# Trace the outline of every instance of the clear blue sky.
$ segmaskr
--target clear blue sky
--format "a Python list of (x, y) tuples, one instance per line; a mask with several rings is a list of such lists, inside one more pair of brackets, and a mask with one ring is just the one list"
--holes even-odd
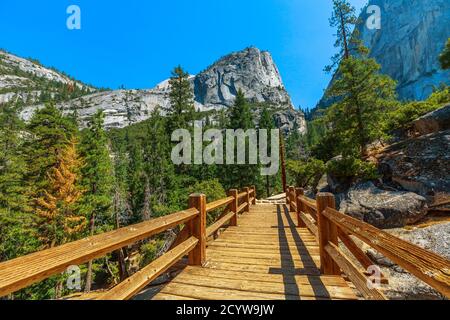
[[(0, 5), (0, 47), (21, 56), (39, 59), (44, 65), (56, 67), (85, 82), (114, 89), (123, 84), (127, 88), (150, 88), (170, 76), (170, 70), (179, 63), (192, 74), (198, 73), (224, 54), (252, 45), (271, 52), (279, 68), (285, 84), (296, 106), (313, 107), (321, 96), (330, 78), (322, 70), (333, 54), (334, 32), (328, 25), (328, 19), (331, 13), (331, 0), (120, 0), (49, 0), (31, 1), (17, 0), (11, 1), (1, 0)], [(81, 8), (82, 30), (68, 30), (66, 26), (66, 8), (73, 3)], [(360, 10), (367, 0), (349, 0)]]

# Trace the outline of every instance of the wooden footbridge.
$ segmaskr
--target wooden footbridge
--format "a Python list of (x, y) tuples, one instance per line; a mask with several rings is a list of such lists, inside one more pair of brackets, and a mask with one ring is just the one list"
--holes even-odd
[[(152, 298), (159, 300), (217, 299), (222, 300), (276, 300), (281, 299), (300, 300), (323, 299), (385, 299), (383, 291), (372, 283), (373, 263), (354, 240), (362, 241), (441, 293), (445, 297), (450, 298), (450, 261), (435, 254), (397, 238), (372, 226), (343, 214), (335, 210), (334, 197), (330, 194), (319, 194), (316, 200), (305, 198), (302, 189), (290, 187), (286, 199), (286, 204), (256, 204), (256, 189), (252, 187), (241, 191), (231, 190), (228, 197), (211, 203), (201, 194), (191, 195), (188, 209), (174, 214), (95, 236), (1, 263), (0, 268), (0, 297), (19, 290), (66, 270), (69, 266), (82, 264), (179, 226), (181, 231), (169, 251), (130, 277), (108, 291), (96, 294), (94, 299), (111, 300), (132, 299), (156, 279), (174, 266), (181, 266), (181, 271)], [(223, 214), (211, 225), (207, 226), (207, 213), (224, 208)], [(380, 282), (386, 284), (388, 280), (379, 274)]]

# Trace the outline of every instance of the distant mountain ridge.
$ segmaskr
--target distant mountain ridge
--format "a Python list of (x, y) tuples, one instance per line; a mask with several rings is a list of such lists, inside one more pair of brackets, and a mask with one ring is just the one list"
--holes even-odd
[[(157, 107), (167, 107), (169, 103), (169, 93), (170, 89), (168, 80), (164, 80), (152, 89), (144, 90), (128, 90), (98, 91), (57, 72), (46, 68), (32, 61), (5, 53), (0, 56), (0, 65), (4, 66), (3, 74), (0, 74), (0, 87), (4, 92), (0, 91), (0, 102), (5, 102), (15, 97), (23, 100), (26, 104), (21, 114), (25, 120), (30, 119), (35, 110), (44, 107), (39, 98), (39, 92), (31, 95), (30, 90), (31, 82), (13, 78), (13, 70), (18, 66), (26, 71), (32, 78), (49, 80), (54, 86), (76, 86), (80, 88), (85, 88), (86, 92), (73, 99), (58, 102), (57, 106), (66, 114), (73, 113), (75, 109), (83, 126), (98, 109), (103, 110), (105, 115), (105, 127), (110, 128), (122, 128), (148, 119), (152, 111)], [(190, 78), (194, 94), (195, 108), (201, 111), (218, 110), (232, 106), (238, 90), (242, 90), (249, 101), (256, 103), (266, 103), (270, 105), (276, 110), (275, 121), (278, 127), (287, 133), (295, 128), (301, 132), (306, 132), (306, 124), (303, 113), (295, 109), (284, 86), (279, 72), (269, 52), (260, 50), (254, 47), (250, 47), (240, 51), (232, 53), (218, 60), (202, 72)], [(52, 86), (44, 84), (45, 88)]]

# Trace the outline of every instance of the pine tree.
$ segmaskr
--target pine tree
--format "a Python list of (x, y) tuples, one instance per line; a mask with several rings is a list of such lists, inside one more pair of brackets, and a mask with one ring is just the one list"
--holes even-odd
[[(84, 194), (81, 200), (80, 210), (89, 218), (89, 234), (94, 235), (96, 230), (103, 231), (110, 229), (114, 224), (111, 213), (112, 207), (114, 180), (112, 166), (108, 146), (108, 139), (103, 127), (104, 121), (104, 116), (102, 111), (98, 111), (92, 118), (87, 129), (82, 133), (81, 148), (81, 154), (84, 160), (84, 165), (82, 169), (82, 179), (81, 184), (83, 188)], [(92, 279), (92, 260), (88, 265), (88, 269), (86, 279), (85, 289), (88, 293), (91, 287)]]
[(2, 125), (0, 129), (0, 208), (2, 208), (7, 212), (24, 212), (29, 211), (29, 191), (27, 187), (24, 183), (25, 176), (27, 169), (25, 159), (23, 152), (23, 140), (20, 136), (25, 127), (23, 123), (19, 118), (17, 114), (17, 108), (11, 103), (0, 105), (0, 122)]
[(440, 59), (441, 67), (445, 70), (450, 69), (450, 37), (447, 41), (446, 45), (444, 50), (440, 56), (439, 61)]
[(183, 129), (191, 127), (191, 123), (194, 119), (195, 112), (192, 88), (189, 79), (189, 74), (183, 70), (181, 66), (177, 66), (172, 72), (172, 76), (169, 81), (170, 88), (170, 92), (169, 96), (170, 100), (170, 105), (164, 109), (168, 117), (168, 124), (167, 128), (170, 134), (177, 129)]
[(31, 136), (25, 143), (25, 148), (28, 165), (28, 170), (27, 179), (33, 191), (34, 199), (44, 195), (44, 191), (50, 187), (50, 183), (47, 175), (50, 169), (57, 165), (59, 152), (64, 149), (77, 134), (77, 129), (72, 120), (62, 116), (61, 112), (52, 104), (48, 104), (43, 108), (36, 111), (26, 129), (30, 132)]
[(342, 62), (339, 69), (340, 78), (333, 82), (327, 93), (329, 97), (335, 98), (338, 102), (333, 105), (327, 112), (327, 121), (331, 124), (333, 132), (339, 144), (339, 148), (344, 155), (358, 155), (362, 160), (367, 153), (366, 147), (371, 142), (384, 136), (383, 127), (386, 113), (396, 102), (395, 96), (396, 82), (388, 76), (380, 74), (380, 67), (374, 59), (350, 57)]
[(78, 238), (86, 225), (86, 218), (77, 212), (76, 205), (82, 194), (78, 187), (79, 177), (78, 171), (81, 165), (75, 141), (73, 141), (62, 150), (61, 150), (57, 157), (57, 162), (55, 166), (49, 170), (48, 175), (49, 188), (44, 191), (44, 195), (36, 199), (38, 222), (38, 233), (44, 248), (49, 248), (69, 242)]
[(330, 25), (332, 28), (336, 28), (336, 38), (335, 47), (339, 48), (339, 52), (334, 56), (332, 58), (332, 64), (326, 67), (325, 71), (330, 72), (336, 69), (343, 59), (347, 59), (351, 56), (369, 52), (364, 46), (359, 38), (359, 32), (355, 27), (360, 21), (356, 15), (354, 7), (350, 4), (348, 0), (333, 0), (333, 11), (332, 16), (329, 20)]
[[(247, 164), (242, 165), (234, 164), (226, 164), (221, 170), (225, 172), (221, 176), (224, 182), (224, 186), (227, 188), (238, 188), (254, 185), (260, 185), (260, 177), (259, 166)], [(245, 97), (243, 92), (239, 89), (234, 105), (229, 109), (228, 118), (229, 116), (228, 129), (236, 130), (241, 129), (245, 131), (249, 129), (256, 129), (253, 121), (249, 103)], [(249, 146), (249, 140), (247, 137), (245, 150), (246, 154), (246, 159), (248, 162)], [(235, 143), (234, 155), (237, 156), (237, 144)]]
[(174, 164), (173, 166), (170, 156), (171, 149), (170, 138), (166, 132), (166, 121), (160, 114), (160, 110), (155, 109), (152, 114), (147, 126), (147, 138), (144, 142), (143, 150), (144, 152), (144, 170), (146, 174), (145, 189), (143, 216), (149, 218), (154, 215), (157, 207), (168, 205), (168, 190), (173, 189), (175, 178)]

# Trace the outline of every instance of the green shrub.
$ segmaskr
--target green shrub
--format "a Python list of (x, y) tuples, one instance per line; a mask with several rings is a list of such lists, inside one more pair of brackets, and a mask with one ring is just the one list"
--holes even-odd
[[(189, 194), (197, 193), (201, 193), (205, 194), (208, 203), (227, 197), (225, 190), (217, 178), (212, 180), (208, 180), (195, 183), (192, 187), (188, 188)], [(218, 216), (223, 212), (223, 207), (219, 209), (214, 211), (208, 214), (207, 223), (210, 224), (215, 221)]]
[(323, 161), (314, 158), (310, 158), (307, 162), (291, 160), (287, 160), (286, 167), (288, 174), (290, 184), (292, 183), (297, 186), (305, 188), (305, 187), (310, 186), (315, 189), (320, 179), (325, 172), (325, 165)]
[(357, 158), (351, 157), (347, 157), (341, 159), (329, 161), (326, 166), (327, 173), (337, 178), (349, 179), (349, 178), (353, 179), (370, 180), (377, 179), (379, 176), (375, 164), (363, 161)]

